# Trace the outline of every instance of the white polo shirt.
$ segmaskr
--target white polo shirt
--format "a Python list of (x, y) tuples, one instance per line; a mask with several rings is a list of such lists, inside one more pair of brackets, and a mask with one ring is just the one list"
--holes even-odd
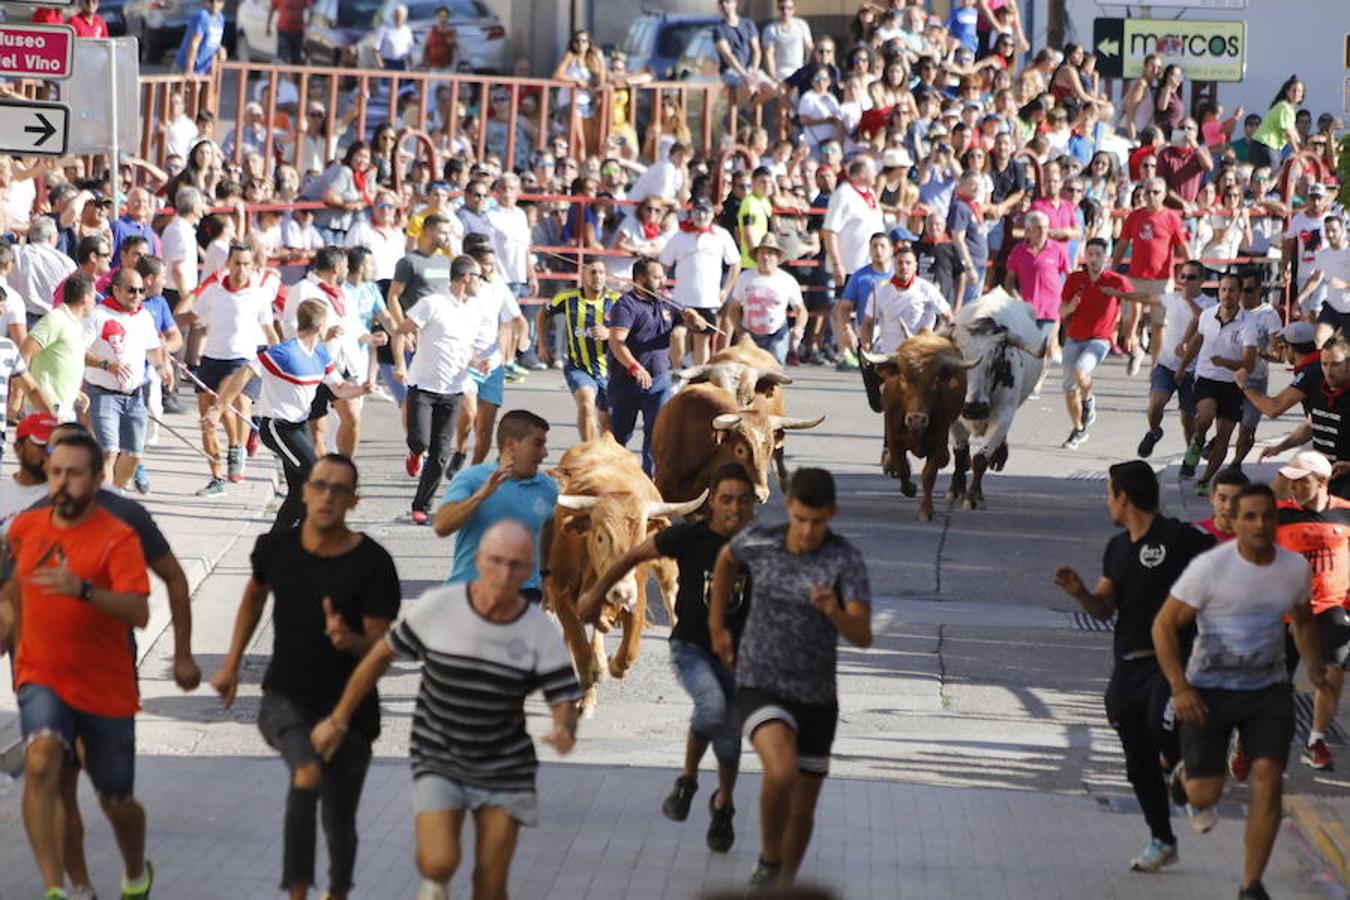
[(1219, 382), (1234, 383), (1235, 371), (1215, 365), (1210, 361), (1213, 356), (1231, 359), (1242, 359), (1247, 328), (1240, 310), (1229, 323), (1221, 323), (1218, 317), (1220, 307), (1216, 305), (1201, 312), (1197, 321), (1197, 332), (1202, 338), (1202, 344), (1195, 361), (1195, 370), (1197, 377)]
[(840, 261), (844, 271), (834, 273), (839, 280), (868, 264), (870, 259), (869, 245), (872, 234), (887, 231), (879, 203), (869, 204), (860, 192), (850, 183), (844, 182), (837, 187), (831, 196), (821, 228), (832, 232), (836, 235)]
[(433, 293), (424, 296), (405, 314), (419, 329), (417, 349), (408, 371), (408, 383), (425, 391), (441, 394), (458, 394), (463, 392), (481, 323), (482, 307), (471, 298), (462, 302), (447, 294)]
[(680, 307), (707, 309), (715, 309), (721, 306), (721, 295), (723, 266), (735, 266), (741, 261), (741, 252), (728, 230), (713, 224), (708, 232), (700, 232), (681, 229), (674, 234), (661, 251), (660, 261), (670, 272), (675, 282), (670, 299)]

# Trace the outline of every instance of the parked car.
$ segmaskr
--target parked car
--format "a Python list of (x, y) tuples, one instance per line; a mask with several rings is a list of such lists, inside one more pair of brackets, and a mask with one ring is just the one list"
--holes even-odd
[[(171, 57), (178, 50), (189, 22), (202, 5), (200, 0), (126, 0), (124, 9), (126, 34), (139, 38), (142, 63), (156, 63), (165, 54)], [(235, 48), (236, 0), (226, 0), (224, 37), (223, 42), (228, 54), (232, 56)]]
[(671, 80), (683, 80), (697, 82), (715, 82), (720, 80), (720, 60), (715, 45), (712, 28), (695, 33), (684, 51), (672, 68)]
[[(103, 17), (108, 26), (110, 36), (116, 37), (126, 35), (126, 21), (124, 13), (125, 0), (102, 0), (97, 13)], [(0, 22), (16, 24), (33, 22), (33, 13), (40, 8), (49, 8), (26, 3), (4, 3), (4, 7), (0, 12)], [(61, 9), (63, 18), (67, 18), (79, 9), (73, 5), (68, 9)]]
[(658, 80), (670, 80), (676, 77), (675, 65), (686, 53), (691, 43), (701, 34), (706, 34), (710, 47), (712, 29), (721, 19), (716, 16), (671, 14), (652, 12), (640, 15), (631, 25), (623, 47), (628, 57), (628, 70), (635, 72), (648, 68)]
[(481, 0), (317, 0), (305, 41), (307, 59), (314, 64), (364, 68), (375, 68), (375, 35), (380, 25), (392, 21), (392, 9), (401, 2), (409, 8), (408, 23), (415, 35), (414, 64), (420, 64), (426, 33), (434, 23), (436, 10), (443, 5), (450, 9), (450, 25), (457, 31), (459, 60), (478, 72), (505, 73), (511, 68), (511, 53), (505, 29), (500, 20)]

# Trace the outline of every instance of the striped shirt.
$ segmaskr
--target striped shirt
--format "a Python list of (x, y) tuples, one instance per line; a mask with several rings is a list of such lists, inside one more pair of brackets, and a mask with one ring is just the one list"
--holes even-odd
[(422, 676), (415, 708), (410, 746), (414, 778), (429, 773), (488, 790), (533, 791), (538, 763), (525, 723), (524, 700), (538, 688), (549, 705), (575, 701), (582, 695), (559, 626), (535, 604), (526, 604), (520, 616), (509, 622), (488, 621), (473, 608), (464, 583), (429, 590), (410, 605), (385, 638), (397, 657), (422, 663)]
[(574, 367), (584, 370), (596, 378), (604, 378), (607, 374), (607, 341), (589, 337), (586, 332), (592, 327), (605, 324), (605, 319), (611, 307), (620, 298), (618, 293), (606, 290), (599, 298), (584, 298), (579, 288), (558, 293), (550, 301), (550, 309), (564, 311), (568, 341), (568, 354), (570, 362)]
[(248, 363), (263, 384), (257, 409), (260, 416), (291, 423), (306, 422), (320, 383), (341, 384), (342, 378), (331, 361), (324, 343), (317, 343), (312, 351), (306, 350), (298, 338), (293, 337), (281, 343), (264, 349)]
[[(0, 335), (0, 410), (7, 409), (9, 385), (10, 379), (22, 375), (27, 372), (27, 368), (17, 347), (9, 337)], [(4, 422), (0, 420), (0, 444), (7, 443), (5, 426)]]

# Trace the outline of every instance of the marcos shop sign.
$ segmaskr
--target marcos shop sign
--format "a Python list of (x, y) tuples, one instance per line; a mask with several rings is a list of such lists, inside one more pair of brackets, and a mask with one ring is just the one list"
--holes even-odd
[(1215, 21), (1099, 18), (1094, 21), (1093, 48), (1098, 57), (1098, 70), (1103, 77), (1134, 78), (1141, 76), (1145, 57), (1155, 53), (1165, 65), (1179, 64), (1188, 79), (1195, 81), (1238, 82), (1244, 77), (1246, 40), (1245, 23), (1240, 21)]

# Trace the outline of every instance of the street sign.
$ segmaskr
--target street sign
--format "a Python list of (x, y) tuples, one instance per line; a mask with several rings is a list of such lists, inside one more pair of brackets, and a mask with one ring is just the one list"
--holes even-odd
[(81, 39), (76, 42), (74, 77), (60, 85), (61, 98), (71, 109), (70, 153), (105, 153), (115, 146), (127, 153), (139, 147), (141, 123), (138, 48), (137, 38), (121, 37), (108, 39)]
[(1245, 23), (1240, 21), (1154, 20), (1146, 19), (1096, 18), (1094, 22), (1092, 46), (1098, 58), (1097, 72), (1104, 78), (1133, 78), (1141, 76), (1144, 57), (1156, 53), (1165, 65), (1180, 65), (1187, 78), (1196, 81), (1236, 82), (1244, 79), (1246, 42)]
[(72, 72), (73, 50), (76, 38), (73, 28), (67, 25), (6, 24), (0, 26), (0, 75), (60, 80), (69, 78)]
[(63, 104), (38, 101), (0, 100), (0, 153), (20, 155), (47, 155), (60, 156), (66, 153), (69, 122), (69, 108)]

